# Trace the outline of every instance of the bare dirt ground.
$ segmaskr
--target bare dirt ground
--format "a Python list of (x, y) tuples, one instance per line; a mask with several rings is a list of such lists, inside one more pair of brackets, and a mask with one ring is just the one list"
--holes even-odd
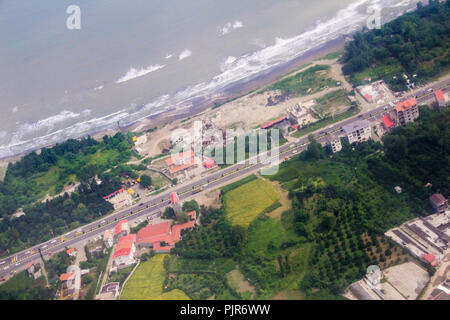
[(199, 205), (203, 205), (207, 207), (209, 207), (220, 208), (222, 204), (219, 197), (220, 193), (220, 189), (217, 189), (210, 192), (204, 193), (199, 194), (196, 199)]
[(278, 220), (281, 221), (281, 216), (284, 211), (288, 210), (292, 207), (291, 202), (288, 197), (288, 191), (285, 190), (281, 188), (280, 184), (277, 182), (272, 182), (276, 189), (280, 195), (280, 199), (279, 202), (283, 205), (268, 214), (269, 216)]
[(240, 269), (235, 269), (227, 274), (226, 276), (227, 280), (231, 287), (234, 287), (238, 293), (249, 292), (250, 292), (252, 297), (254, 296), (255, 290), (245, 278), (243, 274), (238, 270)]

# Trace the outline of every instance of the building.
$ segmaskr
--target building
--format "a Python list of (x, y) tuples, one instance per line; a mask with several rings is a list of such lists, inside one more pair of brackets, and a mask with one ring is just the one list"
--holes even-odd
[(398, 120), (401, 125), (406, 125), (407, 123), (414, 122), (419, 116), (419, 111), (416, 98), (413, 97), (401, 102), (397, 103), (396, 108), (397, 116)]
[(394, 128), (394, 123), (390, 116), (391, 115), (387, 115), (383, 117), (382, 120), (383, 125), (386, 130), (389, 131), (393, 128)]
[(62, 284), (62, 287), (68, 290), (75, 290), (76, 286), (76, 273), (74, 272), (68, 272), (70, 273), (65, 273), (60, 275), (60, 280)]
[(370, 122), (366, 120), (360, 120), (351, 123), (343, 127), (343, 129), (347, 136), (347, 138), (350, 144), (355, 143), (357, 143), (367, 141), (371, 138), (371, 129)]
[(106, 248), (108, 248), (112, 247), (114, 243), (113, 234), (112, 230), (111, 229), (107, 229), (109, 230), (106, 230), (103, 236), (103, 240)]
[(429, 197), (430, 202), (434, 210), (439, 213), (444, 213), (448, 203), (447, 199), (441, 194), (433, 194), (433, 195)]
[(120, 221), (119, 222), (115, 227), (114, 230), (114, 241), (117, 242), (121, 237), (126, 236), (130, 233), (130, 229), (129, 225), (128, 220), (125, 219)]
[(305, 106), (301, 106), (297, 104), (294, 106), (289, 107), (288, 112), (290, 118), (297, 126), (297, 130), (299, 126), (303, 127), (309, 125), (314, 119), (311, 114), (311, 110), (309, 109), (314, 105), (313, 101), (309, 107)]
[(190, 170), (196, 167), (196, 164), (193, 150), (188, 150), (190, 151), (180, 153), (177, 155), (173, 155), (167, 159), (166, 160), (166, 164), (169, 170), (169, 171), (172, 176), (177, 176), (184, 173), (185, 171)]
[(284, 123), (287, 119), (287, 117), (285, 116), (279, 118), (262, 125), (261, 128), (262, 129), (269, 129), (277, 125), (280, 125)]
[(342, 146), (341, 139), (339, 136), (333, 135), (329, 135), (328, 138), (328, 142), (330, 146), (333, 153), (334, 153), (338, 152), (342, 150)]
[(209, 169), (215, 166), (216, 164), (214, 160), (210, 158), (206, 158), (203, 162), (204, 167), (207, 169)]
[(437, 105), (440, 110), (444, 109), (447, 105), (448, 101), (448, 98), (444, 94), (442, 90), (436, 90), (435, 95)]
[(176, 192), (172, 192), (170, 195), (170, 199), (171, 205), (176, 214), (177, 213), (181, 212), (181, 206), (178, 195)]
[(196, 223), (195, 219), (196, 213), (194, 210), (186, 214), (190, 217), (191, 221), (183, 224), (173, 225), (168, 221), (161, 223), (152, 225), (148, 225), (140, 230), (137, 235), (136, 243), (139, 248), (153, 248), (154, 251), (159, 252), (169, 252), (172, 247), (182, 238), (181, 234), (183, 230), (186, 230), (194, 227)]
[(427, 262), (432, 266), (436, 266), (437, 263), (436, 258), (433, 254), (428, 253), (423, 255), (423, 259)]
[(120, 288), (119, 282), (110, 282), (112, 283), (105, 284), (102, 288), (99, 294), (97, 295), (96, 300), (115, 300), (119, 295), (119, 286)]
[(72, 257), (76, 256), (77, 252), (75, 248), (69, 248), (67, 251), (66, 249), (66, 253), (71, 257)]
[(117, 268), (117, 269), (121, 269), (129, 266), (135, 262), (134, 255), (136, 250), (135, 243), (136, 238), (136, 234), (130, 234), (120, 238), (113, 255), (113, 266)]

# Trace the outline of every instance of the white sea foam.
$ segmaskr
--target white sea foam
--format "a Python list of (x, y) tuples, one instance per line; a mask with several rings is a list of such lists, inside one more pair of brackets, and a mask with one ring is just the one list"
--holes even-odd
[(223, 26), (219, 27), (219, 32), (221, 36), (225, 35), (231, 32), (236, 29), (243, 28), (244, 26), (245, 25), (241, 22), (243, 21), (236, 20), (235, 22), (229, 22), (227, 23)]
[[(365, 8), (369, 5), (380, 5), (384, 8), (396, 6), (399, 0), (358, 0), (338, 12), (334, 17), (327, 21), (318, 21), (314, 27), (297, 36), (289, 38), (277, 38), (272, 45), (268, 45), (260, 50), (237, 57), (230, 56), (223, 59), (219, 65), (221, 73), (210, 80), (187, 87), (171, 96), (165, 95), (159, 97), (148, 103), (137, 111), (131, 114), (124, 109), (113, 114), (84, 121), (78, 121), (62, 130), (62, 125), (66, 122), (73, 122), (80, 114), (64, 111), (58, 115), (41, 120), (34, 124), (23, 124), (18, 126), (18, 130), (13, 135), (13, 139), (6, 145), (0, 146), (0, 156), (6, 156), (51, 144), (70, 138), (82, 136), (90, 133), (94, 130), (99, 131), (115, 126), (119, 122), (131, 122), (150, 115), (159, 113), (173, 106), (186, 106), (195, 98), (217, 97), (228, 85), (249, 79), (300, 56), (310, 49), (324, 44), (328, 41), (353, 32), (366, 25), (368, 14)], [(122, 80), (127, 81), (141, 75), (141, 70), (147, 75), (149, 68), (137, 70), (132, 68)], [(179, 60), (185, 59), (192, 54), (190, 50), (186, 50), (178, 55)], [(44, 131), (47, 132), (35, 139), (32, 133)], [(84, 110), (80, 115), (87, 118), (90, 114)]]
[(150, 73), (158, 70), (164, 68), (164, 65), (151, 65), (146, 68), (136, 69), (132, 67), (129, 70), (125, 75), (116, 81), (117, 84), (132, 80), (146, 75)]
[(179, 56), (178, 57), (180, 61), (187, 58), (191, 56), (192, 54), (191, 50), (187, 49), (183, 51), (179, 54)]

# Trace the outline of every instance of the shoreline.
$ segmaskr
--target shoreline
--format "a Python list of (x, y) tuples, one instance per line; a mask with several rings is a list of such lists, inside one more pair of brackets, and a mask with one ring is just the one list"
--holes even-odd
[[(247, 80), (232, 84), (222, 90), (219, 98), (205, 99), (202, 101), (192, 102), (192, 106), (183, 108), (178, 108), (174, 107), (162, 112), (142, 118), (122, 127), (111, 128), (106, 130), (94, 131), (72, 139), (81, 139), (90, 136), (97, 140), (101, 139), (104, 135), (113, 135), (120, 131), (121, 133), (134, 132), (142, 132), (154, 127), (158, 127), (165, 123), (180, 121), (197, 116), (204, 112), (211, 110), (218, 105), (220, 106), (240, 97), (245, 96), (256, 90), (261, 89), (269, 85), (298, 68), (328, 54), (343, 48), (345, 44), (345, 35), (335, 39), (331, 40), (320, 46), (311, 49), (294, 59), (272, 69)], [(4, 166), (10, 163), (18, 161), (24, 156), (34, 151), (39, 154), (42, 149), (54, 147), (57, 144), (51, 144), (46, 146), (30, 149), (14, 155), (4, 157), (0, 157), (0, 166)], [(61, 143), (68, 140), (58, 142)]]

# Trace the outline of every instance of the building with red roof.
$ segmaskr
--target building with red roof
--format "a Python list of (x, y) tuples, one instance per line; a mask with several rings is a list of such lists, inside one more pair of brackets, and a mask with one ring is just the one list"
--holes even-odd
[(287, 120), (287, 119), (286, 115), (275, 120), (269, 122), (261, 126), (261, 129), (268, 129)]
[(429, 263), (431, 264), (429, 265), (436, 266), (437, 263), (436, 258), (434, 255), (428, 253), (423, 255), (423, 259)]
[(396, 108), (397, 116), (400, 124), (404, 125), (410, 122), (414, 122), (419, 116), (419, 110), (417, 105), (417, 101), (415, 97), (413, 97), (408, 99), (401, 102), (397, 103)]
[(75, 280), (75, 272), (71, 272), (69, 273), (64, 273), (60, 275), (60, 280), (61, 282)]
[(193, 150), (188, 151), (180, 153), (176, 155), (172, 155), (170, 158), (166, 159), (166, 164), (168, 167), (170, 174), (175, 176), (182, 173), (186, 170), (188, 170), (196, 167), (196, 164)]
[(153, 248), (154, 251), (159, 252), (169, 252), (172, 247), (181, 239), (181, 234), (183, 230), (189, 229), (194, 227), (196, 223), (195, 218), (196, 214), (195, 210), (186, 214), (192, 219), (193, 217), (194, 219), (186, 223), (171, 226), (171, 222), (165, 222), (153, 225), (149, 225), (143, 228), (138, 232), (136, 240), (136, 245), (140, 248)]
[(435, 211), (439, 213), (444, 213), (448, 203), (447, 199), (441, 194), (433, 194), (433, 195), (429, 197), (429, 199), (430, 203)]
[(179, 198), (177, 193), (176, 192), (172, 192), (170, 195), (170, 198), (171, 204), (175, 204), (179, 202)]
[(390, 116), (391, 115), (387, 115), (383, 117), (382, 120), (384, 127), (388, 130), (394, 127), (394, 123)]
[(113, 256), (113, 265), (119, 269), (127, 267), (135, 262), (134, 256), (136, 248), (135, 245), (136, 238), (136, 234), (129, 234), (129, 235), (121, 237), (118, 242), (115, 249)]
[(205, 167), (205, 168), (209, 169), (215, 166), (216, 164), (214, 160), (210, 158), (206, 158), (203, 162), (203, 164)]
[(66, 250), (66, 253), (70, 256), (72, 257), (77, 255), (75, 254), (77, 253), (75, 249), (76, 248), (68, 248), (70, 249)]
[(118, 241), (120, 237), (126, 236), (130, 233), (130, 229), (129, 224), (127, 219), (125, 219), (118, 222), (114, 229), (114, 240), (117, 241)]
[(447, 103), (446, 98), (442, 90), (436, 90), (435, 92), (435, 96), (436, 102), (440, 110), (446, 107)]

